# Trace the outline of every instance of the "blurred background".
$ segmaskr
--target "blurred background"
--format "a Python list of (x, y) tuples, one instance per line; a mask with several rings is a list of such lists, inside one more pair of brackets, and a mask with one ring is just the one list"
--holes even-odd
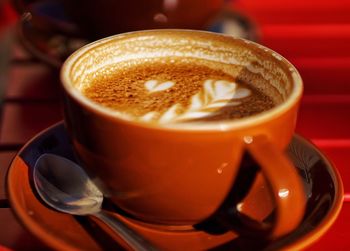
[(280, 53), (294, 64), (300, 72), (305, 82), (305, 93), (300, 110), (297, 133), (311, 140), (329, 156), (339, 169), (345, 184), (345, 203), (339, 219), (322, 241), (313, 246), (310, 250), (346, 250), (350, 248), (350, 202), (350, 168), (349, 164), (350, 148), (350, 0), (319, 0), (315, 1), (291, 0), (142, 0), (114, 1), (109, 0), (0, 0), (0, 153), (0, 226), (9, 226), (9, 231), (0, 234), (0, 251), (2, 245), (17, 250), (37, 249), (38, 242), (20, 226), (10, 211), (4, 188), (4, 178), (8, 165), (18, 149), (37, 133), (62, 119), (60, 104), (59, 69), (65, 58), (75, 50), (88, 42), (113, 34), (134, 30), (158, 28), (183, 28), (209, 30), (246, 38), (260, 43)]

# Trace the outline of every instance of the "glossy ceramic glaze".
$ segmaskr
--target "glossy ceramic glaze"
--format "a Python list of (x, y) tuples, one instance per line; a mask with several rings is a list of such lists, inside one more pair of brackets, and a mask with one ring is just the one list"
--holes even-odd
[[(202, 221), (213, 215), (226, 198), (234, 184), (243, 152), (247, 149), (258, 162), (269, 182), (276, 205), (277, 214), (273, 226), (273, 236), (280, 236), (294, 229), (303, 217), (305, 205), (305, 195), (299, 178), (294, 168), (283, 152), (290, 141), (294, 131), (298, 107), (303, 88), (300, 76), (291, 64), (276, 53), (260, 45), (244, 40), (213, 33), (187, 30), (154, 30), (123, 34), (103, 39), (88, 45), (79, 50), (69, 57), (62, 68), (61, 75), (65, 96), (65, 121), (75, 149), (78, 154), (83, 166), (106, 196), (118, 206), (136, 218), (145, 222), (169, 225), (191, 225)], [(91, 78), (98, 68), (124, 60), (171, 56), (191, 57), (223, 62), (232, 67), (239, 67), (236, 77), (253, 79), (255, 84), (259, 79), (277, 87), (282, 102), (271, 110), (242, 119), (211, 122), (156, 124), (128, 120), (116, 113), (94, 103), (81, 94), (78, 89)]]
[[(205, 249), (218, 250), (300, 250), (317, 241), (332, 224), (335, 220), (341, 208), (343, 196), (343, 189), (341, 180), (336, 170), (326, 158), (311, 144), (301, 137), (295, 136), (288, 148), (287, 153), (292, 160), (302, 180), (307, 196), (307, 203), (305, 215), (301, 223), (295, 231), (277, 240), (261, 240), (254, 238), (240, 237), (229, 231), (220, 225), (210, 224), (195, 228), (193, 227), (185, 229), (157, 228), (157, 226), (141, 224), (127, 217), (119, 209), (111, 207), (115, 210), (114, 215), (122, 220), (164, 250), (201, 250)], [(10, 167), (7, 178), (7, 189), (12, 208), (20, 221), (35, 235), (51, 247), (57, 250), (97, 250), (116, 249), (124, 247), (122, 241), (118, 247), (111, 238), (119, 239), (110, 233), (105, 227), (103, 232), (91, 219), (73, 216), (57, 212), (45, 206), (35, 191), (32, 181), (32, 173), (36, 160), (44, 153), (54, 153), (76, 161), (69, 139), (63, 124), (59, 124), (50, 128), (33, 139), (16, 156)], [(268, 217), (273, 205), (272, 200), (263, 176), (258, 173), (251, 189), (245, 197), (242, 210), (250, 216), (261, 220)], [(246, 164), (242, 163), (242, 168)], [(106, 204), (106, 209), (110, 208)]]

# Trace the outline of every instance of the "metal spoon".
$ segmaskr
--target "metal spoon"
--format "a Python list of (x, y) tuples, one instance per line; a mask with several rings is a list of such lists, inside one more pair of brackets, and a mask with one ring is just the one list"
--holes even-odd
[(102, 221), (118, 234), (133, 250), (142, 251), (150, 250), (155, 251), (156, 248), (137, 233), (135, 232), (122, 222), (116, 218), (101, 210), (103, 195), (101, 191), (95, 186), (81, 167), (68, 159), (52, 154), (43, 154), (36, 162), (34, 169), (33, 176), (34, 184), (37, 191), (40, 196), (48, 205), (57, 210), (66, 213), (76, 215), (92, 215), (98, 218)]

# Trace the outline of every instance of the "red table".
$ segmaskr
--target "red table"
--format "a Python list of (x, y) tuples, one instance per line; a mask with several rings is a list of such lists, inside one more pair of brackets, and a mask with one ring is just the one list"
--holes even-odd
[[(339, 217), (332, 228), (315, 244), (307, 250), (350, 250), (350, 165), (350, 85), (350, 0), (321, 0), (315, 1), (293, 0), (238, 0), (233, 3), (236, 10), (240, 11), (256, 22), (260, 37), (260, 42), (277, 51), (290, 60), (299, 70), (305, 82), (305, 95), (302, 103), (297, 130), (303, 136), (310, 139), (324, 151), (336, 165), (343, 179), (346, 194), (344, 205)], [(57, 75), (46, 65), (32, 58), (16, 40), (11, 45), (12, 52), (11, 64), (8, 73), (4, 101), (1, 108), (0, 141), (0, 245), (15, 250), (36, 250), (45, 248), (43, 244), (23, 228), (12, 213), (4, 190), (4, 178), (9, 163), (16, 152), (23, 144), (37, 133), (56, 122), (62, 119), (61, 109), (58, 96), (59, 86)], [(0, 12), (0, 34), (4, 32), (6, 26), (11, 26), (14, 15), (7, 4)]]

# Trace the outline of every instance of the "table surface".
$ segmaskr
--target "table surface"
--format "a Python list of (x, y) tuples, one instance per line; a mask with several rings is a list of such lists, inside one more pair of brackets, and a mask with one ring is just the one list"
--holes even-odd
[[(280, 53), (294, 64), (299, 70), (305, 82), (305, 93), (300, 110), (297, 128), (297, 132), (305, 137), (310, 139), (334, 162), (340, 173), (344, 182), (345, 194), (343, 207), (338, 219), (328, 232), (316, 243), (307, 250), (350, 250), (350, 174), (349, 160), (350, 152), (350, 29), (350, 2), (346, 0), (318, 0), (316, 5), (315, 1), (292, 0), (284, 0), (282, 5), (280, 0), (238, 0), (233, 3), (236, 10), (246, 15), (256, 22), (260, 37), (260, 42)], [(0, 143), (0, 251), (5, 247), (14, 250), (28, 250), (49, 249), (22, 227), (11, 211), (4, 189), (5, 176), (9, 163), (21, 146), (37, 133), (58, 121), (62, 120), (62, 115), (59, 97), (59, 81), (57, 75), (50, 67), (35, 59), (14, 39), (11, 43), (11, 64), (9, 68), (5, 85), (4, 101), (1, 110)], [(5, 30), (4, 26), (11, 26), (15, 16), (7, 4), (0, 12), (0, 34)]]

